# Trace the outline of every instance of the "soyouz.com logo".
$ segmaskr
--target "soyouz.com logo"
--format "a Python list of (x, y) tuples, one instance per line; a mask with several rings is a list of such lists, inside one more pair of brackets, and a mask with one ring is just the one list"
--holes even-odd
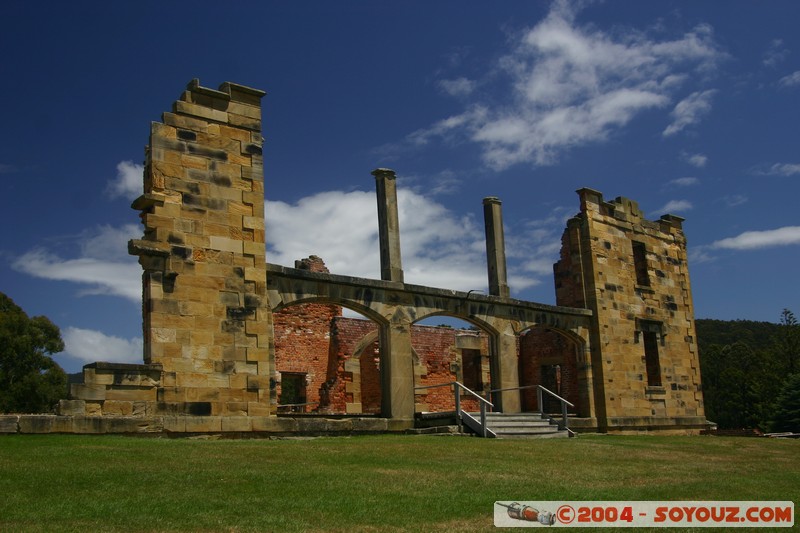
[(496, 501), (494, 507), (494, 526), (499, 527), (725, 527), (794, 527), (794, 503), (790, 501), (666, 501), (662, 502), (642, 501)]

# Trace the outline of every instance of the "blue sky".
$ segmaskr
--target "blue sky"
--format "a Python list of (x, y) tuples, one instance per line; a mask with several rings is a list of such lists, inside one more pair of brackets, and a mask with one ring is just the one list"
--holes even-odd
[(159, 119), (193, 77), (209, 88), (230, 81), (265, 90), (263, 113), (268, 261), (286, 265), (314, 253), (324, 258), (333, 273), (379, 278), (373, 168), (386, 166), (398, 172), (403, 265), (407, 282), (466, 290), (487, 287), (481, 199), (492, 195), (502, 199), (512, 296), (554, 304), (552, 271), (565, 221), (579, 210), (576, 188), (587, 187), (636, 200), (652, 220), (667, 212), (685, 217), (691, 257), (690, 268), (697, 318), (778, 320), (784, 307), (800, 314), (800, 214), (800, 162), (798, 128), (800, 121), (800, 3), (795, 1), (525, 2), (440, 1), (244, 2), (23, 2), (5, 1), (0, 30), (3, 116), (0, 168), (2, 239), (0, 246), (0, 289), (31, 315), (46, 314), (61, 328), (68, 349), (55, 359), (71, 372), (94, 360), (141, 362), (140, 267), (126, 252), (127, 240), (142, 235), (136, 211), (128, 206), (141, 191), (141, 164), (151, 122)]

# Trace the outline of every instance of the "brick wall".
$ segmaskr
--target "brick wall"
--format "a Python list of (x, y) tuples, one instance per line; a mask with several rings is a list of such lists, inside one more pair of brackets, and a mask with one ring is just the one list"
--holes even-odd
[[(279, 405), (289, 403), (282, 395), (281, 378), (283, 373), (295, 373), (304, 374), (306, 378), (306, 402), (313, 405), (297, 409), (301, 411), (313, 411), (322, 400), (320, 392), (335, 374), (335, 369), (329, 368), (329, 355), (331, 326), (334, 318), (342, 315), (342, 308), (338, 305), (309, 303), (293, 305), (273, 314), (273, 324), (275, 349), (276, 391)], [(317, 272), (329, 273), (321, 258), (315, 256), (296, 261), (296, 268)]]
[[(520, 386), (541, 385), (576, 405), (570, 412), (581, 412), (578, 390), (576, 355), (576, 344), (558, 333), (543, 327), (533, 327), (520, 337)], [(536, 389), (524, 389), (522, 393), (522, 411), (534, 411), (539, 410)], [(544, 398), (545, 410), (552, 413), (560, 413), (560, 404), (551, 398)]]

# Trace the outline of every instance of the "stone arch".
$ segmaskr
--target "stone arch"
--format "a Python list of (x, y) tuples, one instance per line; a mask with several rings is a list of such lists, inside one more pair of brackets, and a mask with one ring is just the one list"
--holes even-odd
[[(415, 408), (416, 412), (436, 412), (451, 411), (455, 409), (453, 390), (449, 387), (437, 387), (457, 380), (477, 393), (489, 398), (492, 379), (491, 357), (495, 329), (486, 322), (442, 311), (433, 311), (417, 319), (411, 328), (412, 344), (416, 359), (414, 368)], [(475, 328), (465, 329), (456, 327), (423, 325), (418, 322), (438, 316), (455, 318)], [(463, 408), (474, 411), (480, 409), (477, 401), (470, 395), (463, 394), (461, 400)]]
[[(351, 361), (352, 352), (347, 335), (352, 323), (342, 324), (347, 318), (343, 316), (342, 309), (346, 308), (360, 312), (367, 312), (366, 320), (348, 319), (360, 323), (367, 324), (372, 330), (370, 344), (378, 342), (380, 328), (385, 320), (373, 311), (348, 300), (319, 296), (310, 296), (289, 301), (283, 300), (280, 305), (274, 306), (273, 319), (275, 393), (280, 412), (302, 412), (314, 414), (342, 414), (379, 413), (381, 408), (380, 367), (376, 366), (370, 375), (372, 390), (378, 392), (370, 398), (369, 409), (363, 411), (360, 397), (362, 369), (353, 367), (360, 363), (357, 358)], [(297, 387), (292, 383), (305, 376), (303, 387), (303, 400), (297, 403), (308, 403), (307, 407), (296, 409), (281, 407), (286, 404), (283, 383), (284, 375), (291, 380), (289, 391)], [(354, 352), (359, 354), (369, 347), (365, 340)], [(347, 346), (342, 346), (340, 341), (345, 341)]]
[[(585, 417), (590, 405), (585, 390), (587, 368), (580, 363), (587, 341), (575, 332), (543, 324), (535, 324), (525, 328), (519, 335), (519, 366), (520, 386), (541, 385), (571, 402), (576, 406), (569, 410)], [(521, 406), (523, 411), (538, 411), (540, 407), (537, 402), (536, 389), (521, 389)], [(560, 403), (546, 395), (543, 404), (545, 412), (560, 412)]]
[(324, 304), (337, 305), (354, 311), (364, 316), (380, 325), (385, 325), (389, 323), (384, 316), (374, 309), (357, 300), (346, 298), (338, 298), (334, 296), (326, 295), (303, 295), (305, 296), (291, 299), (281, 298), (280, 302), (272, 305), (272, 312), (276, 313), (288, 307), (296, 305), (312, 303), (317, 304)]

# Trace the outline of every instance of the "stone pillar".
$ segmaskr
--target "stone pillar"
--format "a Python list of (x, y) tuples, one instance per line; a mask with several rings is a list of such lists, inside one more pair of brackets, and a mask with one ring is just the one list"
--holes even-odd
[(414, 376), (411, 337), (411, 320), (401, 308), (397, 308), (391, 317), (388, 325), (382, 325), (380, 332), (382, 400), (382, 413), (384, 417), (391, 419), (395, 429), (413, 426), (414, 410)]
[[(517, 337), (510, 322), (500, 321), (505, 322), (499, 330), (500, 332), (496, 339), (496, 355), (497, 363), (496, 372), (500, 382), (491, 384), (493, 389), (513, 389), (519, 386), (519, 361)], [(500, 407), (503, 413), (519, 413), (521, 409), (520, 390), (509, 390), (500, 393)]]
[(494, 296), (509, 297), (510, 293), (507, 281), (506, 262), (504, 242), (504, 234), (502, 218), (501, 201), (495, 197), (488, 197), (483, 199), (487, 257), (489, 285), (489, 293)]
[[(194, 79), (161, 122), (152, 123), (144, 177), (144, 193), (132, 206), (140, 211), (145, 236), (129, 243), (129, 252), (138, 256), (143, 269), (144, 362), (161, 364), (166, 377), (158, 394), (159, 405), (170, 411), (220, 417), (220, 430), (248, 430), (246, 421), (235, 427), (223, 418), (270, 415), (270, 376), (271, 312), (267, 302), (264, 220), (264, 193), (261, 124), (261, 100), (265, 92), (226, 82), (217, 90), (200, 86)], [(202, 430), (217, 430), (213, 424)]]
[(404, 282), (401, 258), (398, 209), (395, 177), (395, 172), (389, 169), (378, 168), (371, 173), (376, 180), (379, 230), (381, 270), (381, 280)]

